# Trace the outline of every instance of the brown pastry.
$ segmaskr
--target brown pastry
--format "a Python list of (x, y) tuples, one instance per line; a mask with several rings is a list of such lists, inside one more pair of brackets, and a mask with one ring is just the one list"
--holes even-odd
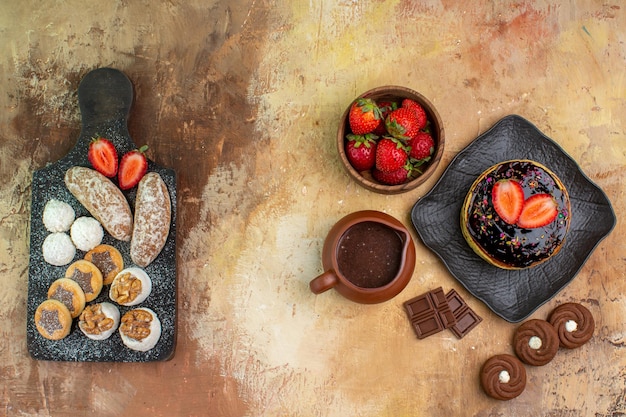
[(77, 282), (80, 286), (84, 293), (86, 302), (90, 302), (97, 298), (101, 291), (103, 286), (103, 279), (102, 274), (98, 268), (92, 263), (86, 260), (78, 260), (71, 264), (66, 271), (65, 276)]
[(64, 179), (67, 188), (76, 198), (103, 227), (113, 238), (124, 241), (130, 241), (133, 224), (132, 212), (126, 198), (119, 188), (109, 179), (94, 169), (76, 166), (69, 169), (66, 173)]
[(68, 335), (71, 329), (72, 319), (70, 312), (66, 306), (60, 301), (52, 299), (49, 299), (42, 302), (37, 308), (35, 312), (35, 324), (38, 331), (44, 338), (51, 340), (58, 340), (62, 339)]
[(524, 391), (526, 384), (526, 371), (522, 362), (513, 355), (505, 354), (499, 354), (488, 359), (484, 364), (481, 370), (480, 375), (481, 384), (485, 393), (491, 397), (503, 401), (512, 399), (518, 396)]
[(124, 262), (121, 253), (114, 247), (106, 244), (102, 244), (87, 252), (84, 259), (93, 263), (101, 272), (103, 277), (103, 285), (110, 285), (115, 277), (124, 267)]
[(85, 295), (79, 284), (75, 281), (69, 278), (60, 278), (52, 283), (48, 290), (48, 299), (54, 299), (64, 304), (70, 312), (72, 318), (78, 317), (85, 307)]
[(146, 267), (157, 257), (162, 250), (169, 234), (171, 219), (171, 202), (167, 186), (158, 173), (150, 172), (143, 177), (139, 183), (135, 203), (135, 211), (130, 250), (130, 255), (133, 262), (140, 267)]
[[(536, 162), (528, 160), (511, 160), (494, 165), (481, 174), (472, 185), (465, 198), (460, 215), (462, 233), (469, 246), (482, 258), (492, 265), (505, 269), (520, 269), (535, 266), (546, 261), (559, 252), (568, 231), (571, 217), (569, 196), (565, 187), (558, 177), (546, 167)], [(495, 194), (503, 195), (500, 210), (496, 209)], [(545, 206), (551, 207), (544, 211)]]
[(544, 365), (551, 361), (555, 356), (559, 348), (559, 338), (553, 326), (548, 321), (537, 319), (531, 319), (519, 326), (514, 335), (513, 341), (513, 345), (515, 352), (521, 361), (529, 365), (538, 366)]
[(581, 346), (592, 338), (595, 327), (595, 323), (591, 312), (585, 307), (578, 303), (566, 303), (558, 306), (551, 313), (548, 320), (555, 328), (559, 338), (561, 347), (571, 349), (576, 348)]

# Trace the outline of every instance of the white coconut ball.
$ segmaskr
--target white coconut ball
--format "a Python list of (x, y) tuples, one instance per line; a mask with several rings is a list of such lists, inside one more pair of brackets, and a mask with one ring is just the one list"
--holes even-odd
[(75, 211), (68, 203), (55, 199), (51, 199), (45, 205), (42, 219), (45, 227), (48, 231), (53, 233), (58, 232), (67, 232), (75, 219)]
[(42, 249), (44, 260), (48, 263), (55, 266), (62, 266), (66, 265), (72, 261), (76, 253), (76, 249), (69, 235), (62, 232), (56, 232), (48, 235), (43, 242)]
[(84, 216), (76, 219), (71, 226), (70, 234), (76, 248), (83, 251), (88, 251), (94, 248), (100, 244), (104, 236), (104, 231), (100, 223), (95, 218)]
[(117, 329), (119, 325), (120, 319), (120, 314), (119, 310), (116, 306), (111, 303), (107, 302), (103, 302), (99, 304), (102, 313), (105, 317), (113, 320), (113, 324), (111, 328), (98, 334), (92, 333), (85, 330), (85, 322), (81, 319), (78, 324), (82, 332), (89, 338), (95, 340), (104, 340), (110, 337)]

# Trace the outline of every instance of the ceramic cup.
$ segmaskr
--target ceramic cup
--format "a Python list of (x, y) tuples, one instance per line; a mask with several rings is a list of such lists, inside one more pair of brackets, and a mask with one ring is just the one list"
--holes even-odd
[(389, 215), (377, 211), (367, 210), (352, 213), (339, 220), (330, 230), (325, 241), (322, 253), (322, 263), (325, 272), (310, 281), (310, 288), (313, 293), (320, 294), (333, 288), (345, 297), (358, 303), (371, 304), (387, 301), (401, 292), (411, 279), (415, 266), (416, 257), (414, 244), (410, 234), (401, 222)]

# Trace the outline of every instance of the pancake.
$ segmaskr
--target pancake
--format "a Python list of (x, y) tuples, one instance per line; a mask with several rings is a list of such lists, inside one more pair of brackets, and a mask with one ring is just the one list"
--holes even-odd
[[(489, 168), (476, 179), (467, 194), (460, 213), (462, 234), (469, 245), (480, 257), (492, 265), (505, 269), (522, 269), (532, 267), (546, 261), (558, 253), (563, 244), (569, 229), (571, 216), (569, 196), (565, 187), (559, 178), (546, 167), (534, 161), (526, 160), (510, 160), (495, 165)], [(515, 198), (520, 211), (511, 218), (502, 215), (502, 210), (498, 211), (494, 205), (494, 189), (505, 183), (514, 183), (516, 189), (521, 189), (519, 196)], [(545, 199), (554, 217), (545, 225), (539, 221), (545, 218), (544, 211), (536, 210), (532, 202)], [(533, 216), (537, 219), (537, 225), (532, 224)]]

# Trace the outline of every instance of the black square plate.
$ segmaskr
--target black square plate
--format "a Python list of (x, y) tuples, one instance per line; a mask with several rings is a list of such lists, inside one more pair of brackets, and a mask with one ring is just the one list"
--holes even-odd
[[(573, 279), (600, 241), (608, 235), (615, 226), (616, 218), (610, 202), (604, 192), (585, 175), (574, 160), (557, 144), (541, 132), (532, 124), (520, 116), (511, 115), (503, 118), (486, 132), (482, 134), (455, 156), (435, 186), (414, 205), (411, 214), (413, 224), (423, 243), (440, 257), (453, 276), (473, 295), (482, 301), (497, 314), (509, 322), (518, 322), (523, 320), (562, 289)], [(572, 218), (568, 234), (561, 250), (549, 260), (531, 268), (516, 270), (504, 270), (491, 265), (474, 253), (462, 235), (460, 227), (460, 212), (465, 196), (475, 179), (489, 167), (503, 161), (514, 159), (528, 159), (536, 161), (550, 168), (561, 180), (568, 191), (570, 197)]]

